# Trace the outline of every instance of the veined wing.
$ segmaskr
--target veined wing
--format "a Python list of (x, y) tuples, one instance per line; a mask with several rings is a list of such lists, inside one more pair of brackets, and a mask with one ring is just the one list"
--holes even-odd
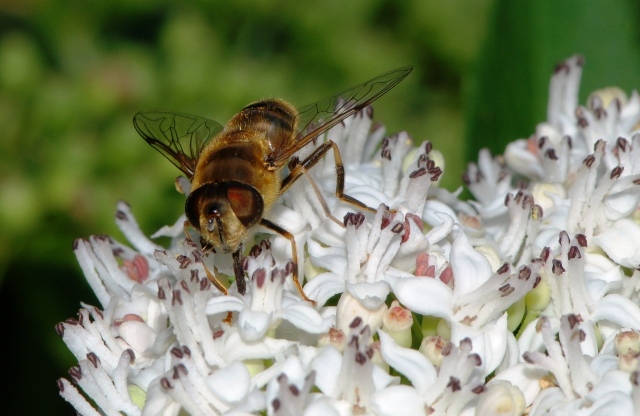
[(134, 117), (133, 122), (136, 129), (143, 139), (162, 154), (185, 174), (190, 180), (193, 176), (198, 157), (204, 146), (224, 128), (219, 123), (199, 116), (162, 110), (152, 110), (137, 113)]
[(368, 81), (337, 94), (301, 108), (297, 116), (297, 132), (281, 146), (273, 152), (269, 159), (276, 165), (286, 161), (290, 157), (305, 146), (323, 132), (338, 124), (343, 120), (369, 105), (401, 82), (412, 70), (413, 66), (405, 66), (382, 74)]

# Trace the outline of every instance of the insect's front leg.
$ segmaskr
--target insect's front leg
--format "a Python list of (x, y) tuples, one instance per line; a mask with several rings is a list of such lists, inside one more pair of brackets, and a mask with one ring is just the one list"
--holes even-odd
[(303, 299), (309, 302), (314, 306), (318, 305), (315, 301), (307, 297), (303, 290), (303, 289), (298, 277), (298, 263), (297, 248), (294, 237), (293, 235), (281, 227), (274, 223), (264, 218), (262, 218), (260, 224), (264, 227), (273, 231), (281, 235), (289, 240), (291, 244), (292, 248), (292, 257), (294, 264), (292, 273), (295, 286)]
[(246, 284), (243, 267), (242, 266), (242, 257), (243, 245), (241, 244), (237, 250), (233, 252), (232, 256), (233, 258), (233, 268), (235, 276), (237, 288), (238, 292), (243, 296), (246, 292)]
[[(225, 295), (228, 295), (228, 291), (224, 285), (208, 270), (206, 266), (203, 261), (202, 265), (206, 275), (210, 282), (221, 292)], [(191, 225), (189, 221), (184, 221), (184, 233), (188, 239), (193, 241), (188, 231), (188, 229)]]

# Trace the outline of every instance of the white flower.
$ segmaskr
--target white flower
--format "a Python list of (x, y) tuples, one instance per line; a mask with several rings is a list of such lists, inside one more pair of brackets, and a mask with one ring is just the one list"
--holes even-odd
[[(452, 193), (437, 186), (445, 163), (429, 142), (416, 148), (406, 132), (387, 137), (382, 127), (372, 127), (372, 109), (366, 108), (333, 128), (295, 156), (304, 157), (326, 138), (338, 144), (346, 172), (344, 192), (377, 211), (363, 213), (336, 196), (336, 161), (331, 151), (295, 183), (267, 217), (292, 234), (298, 254), (293, 260), (290, 239), (256, 233), (246, 244), (257, 243), (242, 262), (248, 291), (241, 295), (229, 276), (235, 275), (230, 254), (209, 252), (184, 234), (184, 217), (153, 235), (172, 238), (166, 249), (145, 237), (126, 204), (118, 203), (116, 221), (133, 248), (103, 236), (77, 240), (73, 248), (100, 307), (83, 304), (77, 319), (66, 319), (55, 328), (79, 362), (70, 370), (71, 380), (59, 379), (60, 394), (81, 414), (177, 415), (188, 414), (348, 415), (569, 414), (632, 414), (640, 409), (640, 365), (637, 336), (640, 323), (640, 97), (613, 88), (592, 93), (586, 107), (578, 106), (578, 90), (584, 62), (578, 55), (558, 65), (551, 80), (547, 118), (527, 140), (517, 140), (507, 147), (504, 158), (482, 150), (477, 163), (471, 163), (463, 178), (476, 201), (460, 201), (461, 188)], [(304, 292), (317, 306), (303, 299), (292, 280), (295, 264)], [(177, 187), (188, 195), (190, 183), (180, 178)]]
[(284, 283), (291, 274), (294, 266), (292, 262), (287, 263), (284, 268), (277, 268), (270, 249), (270, 244), (265, 240), (259, 245), (254, 246), (249, 256), (245, 259), (244, 268), (250, 280), (250, 292), (245, 296), (235, 295), (211, 298), (207, 301), (206, 311), (208, 315), (222, 314), (230, 311), (239, 313), (237, 324), (241, 335), (245, 341), (250, 342), (260, 340), (270, 329), (275, 330), (284, 318), (297, 328), (311, 334), (319, 334), (328, 331), (333, 321), (333, 317), (324, 318), (307, 302), (284, 291)]

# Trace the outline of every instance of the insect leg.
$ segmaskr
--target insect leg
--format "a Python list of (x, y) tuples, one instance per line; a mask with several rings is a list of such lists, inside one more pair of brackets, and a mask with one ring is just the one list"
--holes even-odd
[(304, 300), (310, 302), (314, 306), (318, 305), (315, 301), (307, 297), (303, 290), (298, 278), (298, 267), (297, 260), (298, 262), (297, 249), (296, 244), (293, 235), (281, 227), (270, 221), (262, 217), (260, 224), (264, 227), (273, 231), (281, 235), (289, 240), (292, 246), (292, 255), (293, 261), (295, 264), (292, 271), (294, 283), (298, 291)]
[(310, 155), (293, 168), (289, 175), (282, 181), (280, 193), (284, 193), (298, 178), (304, 174), (304, 171), (310, 169), (318, 163), (330, 149), (333, 149), (337, 179), (336, 182), (336, 196), (343, 201), (362, 209), (375, 213), (376, 209), (369, 207), (360, 201), (348, 195), (344, 194), (344, 167), (338, 147), (333, 141), (328, 140), (320, 146)]
[(330, 219), (340, 226), (344, 228), (345, 224), (334, 216), (333, 216), (325, 199), (312, 176), (309, 174), (308, 170), (298, 164), (294, 169), (301, 170), (309, 182), (312, 187), (317, 198), (321, 205), (326, 217)]
[(238, 292), (243, 296), (246, 292), (246, 283), (244, 275), (244, 271), (242, 267), (242, 255), (243, 245), (241, 244), (237, 250), (232, 253), (233, 259), (233, 268), (235, 276), (237, 287)]
[[(228, 291), (224, 285), (208, 270), (206, 266), (203, 261), (202, 265), (206, 275), (210, 282), (221, 292), (225, 295), (228, 295)], [(184, 232), (187, 238), (193, 241), (188, 231), (188, 227), (191, 225), (189, 221), (184, 221)]]

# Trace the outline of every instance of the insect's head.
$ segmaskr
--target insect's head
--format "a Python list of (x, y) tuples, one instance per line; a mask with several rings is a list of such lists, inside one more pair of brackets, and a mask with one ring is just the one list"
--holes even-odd
[(263, 200), (257, 189), (249, 185), (235, 181), (222, 181), (224, 182), (207, 183), (194, 190), (187, 198), (185, 206), (185, 213), (192, 226), (196, 228), (207, 242), (211, 244), (218, 250), (225, 252), (234, 252), (246, 238), (248, 230), (262, 219), (264, 207)]

